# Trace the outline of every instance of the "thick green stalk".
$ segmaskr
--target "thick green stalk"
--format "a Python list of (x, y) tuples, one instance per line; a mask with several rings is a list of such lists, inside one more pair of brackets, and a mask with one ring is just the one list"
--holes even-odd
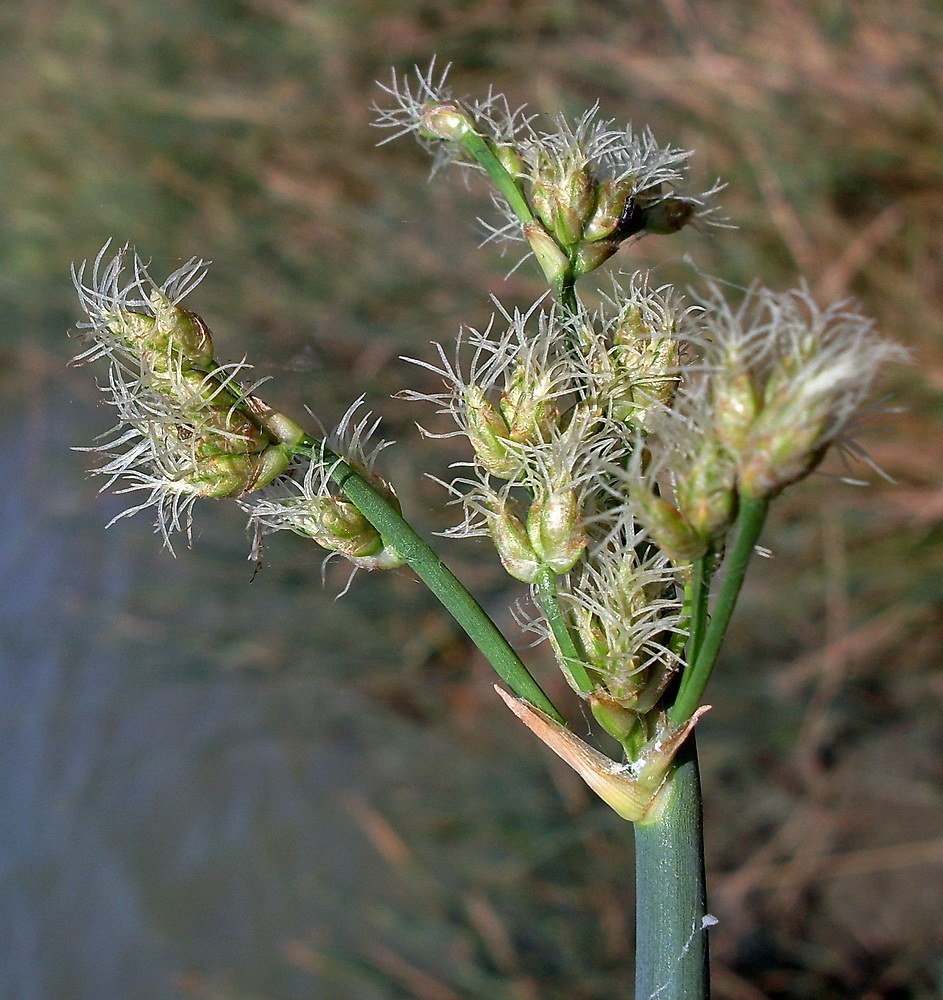
[(475, 599), (443, 563), (431, 547), (423, 540), (385, 497), (354, 469), (314, 439), (305, 436), (298, 448), (328, 466), (332, 478), (369, 522), (379, 531), (384, 540), (396, 550), (442, 603), (485, 656), (499, 675), (516, 694), (561, 723), (566, 722), (497, 627)]
[(650, 818), (635, 825), (636, 889), (636, 1000), (709, 1000), (708, 945), (706, 927), (714, 921), (707, 915), (703, 849), (701, 797), (694, 734), (682, 745)]
[(588, 674), (581, 655), (563, 610), (560, 606), (556, 584), (556, 576), (551, 569), (543, 567), (536, 580), (538, 601), (563, 660), (563, 669), (569, 674), (580, 691), (585, 694), (591, 694), (596, 686)]
[(693, 663), (684, 674), (676, 700), (669, 713), (670, 720), (676, 726), (688, 720), (698, 706), (714, 665), (727, 628), (735, 607), (748, 565), (767, 514), (769, 503), (768, 498), (741, 498), (734, 542), (728, 557), (723, 581), (704, 637)]

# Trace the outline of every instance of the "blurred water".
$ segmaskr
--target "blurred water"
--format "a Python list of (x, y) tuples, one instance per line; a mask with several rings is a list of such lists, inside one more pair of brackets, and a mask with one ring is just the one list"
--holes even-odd
[[(81, 442), (81, 409), (37, 400), (26, 418), (6, 416), (0, 451), (0, 551), (4, 582), (0, 618), (0, 996), (9, 1000), (108, 1000), (180, 995), (174, 985), (185, 970), (225, 971), (243, 989), (281, 997), (313, 996), (311, 979), (293, 971), (279, 953), (286, 941), (308, 935), (326, 921), (335, 929), (358, 917), (345, 902), (355, 884), (380, 883), (381, 865), (345, 810), (345, 795), (368, 782), (369, 708), (331, 677), (340, 660), (356, 668), (342, 638), (288, 670), (265, 673), (216, 669), (189, 632), (230, 630), (236, 647), (248, 637), (260, 648), (273, 641), (272, 627), (253, 628), (251, 605), (228, 604), (203, 583), (192, 552), (176, 562), (158, 552), (158, 542), (135, 523), (121, 522), (106, 533), (102, 527), (119, 507), (77, 474), (86, 457), (68, 458), (68, 445)], [(188, 612), (179, 626), (147, 611), (154, 596)], [(245, 600), (265, 600), (267, 591), (245, 587), (250, 572), (240, 565)], [(312, 600), (332, 609), (313, 572)]]

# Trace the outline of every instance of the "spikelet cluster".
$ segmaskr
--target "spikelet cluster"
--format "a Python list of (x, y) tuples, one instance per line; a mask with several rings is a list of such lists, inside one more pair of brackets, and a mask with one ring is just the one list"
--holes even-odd
[(389, 568), (403, 563), (351, 502), (331, 492), (330, 476), (341, 456), (395, 504), (391, 489), (373, 473), (373, 462), (386, 443), (368, 446), (377, 423), (368, 417), (355, 420), (359, 399), (328, 438), (328, 453), (313, 447), (295, 421), (269, 407), (256, 393), (259, 383), (247, 362), (218, 363), (208, 324), (180, 303), (204, 278), (208, 263), (194, 257), (157, 285), (141, 257), (130, 247), (121, 248), (109, 258), (107, 243), (91, 265), (83, 262), (72, 274), (87, 319), (77, 325), (88, 343), (75, 363), (106, 362), (108, 379), (101, 389), (106, 402), (117, 411), (117, 425), (90, 450), (106, 456), (96, 472), (120, 493), (141, 493), (144, 497), (117, 516), (124, 517), (149, 508), (156, 510), (155, 524), (169, 548), (174, 531), (191, 532), (193, 504), (200, 498), (234, 498), (248, 512), (256, 559), (264, 533), (285, 528), (312, 539), (362, 569)]
[(213, 340), (206, 322), (179, 303), (205, 277), (207, 262), (193, 258), (158, 285), (137, 253), (125, 246), (107, 260), (107, 243), (90, 267), (84, 262), (72, 274), (87, 319), (78, 325), (90, 343), (75, 359), (77, 363), (105, 360), (108, 366), (107, 382), (102, 388), (106, 402), (117, 410), (117, 425), (93, 448), (107, 459), (95, 472), (106, 477), (105, 489), (119, 483), (119, 492), (142, 492), (145, 497), (118, 517), (155, 507), (156, 525), (168, 545), (171, 532), (190, 529), (192, 505), (200, 497), (237, 497), (267, 485), (287, 469), (301, 430), (292, 422), (270, 411), (254, 394), (255, 385), (245, 385), (252, 371), (244, 362), (221, 364), (215, 360)]
[(526, 240), (552, 283), (566, 273), (572, 279), (597, 268), (631, 237), (644, 233), (673, 234), (697, 219), (717, 222), (712, 201), (719, 187), (695, 194), (687, 189), (687, 150), (659, 145), (649, 130), (638, 130), (601, 118), (597, 106), (573, 122), (560, 115), (549, 130), (540, 127), (539, 117), (522, 107), (512, 111), (504, 95), (491, 92), (481, 102), (457, 98), (446, 84), (448, 69), (437, 71), (434, 61), (425, 72), (417, 67), (413, 76), (394, 74), (391, 84), (381, 85), (390, 100), (376, 107), (375, 126), (391, 130), (384, 142), (411, 133), (434, 155), (434, 168), (451, 161), (481, 169), (490, 158), (498, 162), (526, 207), (508, 201), (507, 190), (495, 192), (494, 200), (503, 220), (491, 229), (491, 238)]
[(541, 616), (533, 616), (529, 626), (551, 641), (565, 674), (584, 697), (600, 698), (629, 710), (641, 702), (650, 709), (678, 666), (684, 628), (679, 569), (652, 541), (622, 497), (622, 474), (638, 449), (639, 435), (657, 413), (668, 412), (681, 379), (682, 357), (687, 353), (685, 309), (671, 289), (654, 289), (640, 277), (623, 290), (615, 286), (602, 311), (568, 314), (539, 302), (527, 312), (501, 310), (487, 330), (463, 330), (453, 355), (440, 346), (438, 363), (414, 362), (442, 377), (443, 393), (404, 392), (405, 398), (427, 400), (451, 417), (473, 450), (467, 471), (449, 486), (466, 511), (452, 535), (489, 535), (508, 574), (539, 589), (549, 578), (579, 637), (582, 664), (593, 686), (575, 680), (572, 654), (561, 648)]
[(538, 610), (526, 616), (526, 627), (548, 640), (565, 675), (605, 728), (625, 745), (630, 761), (652, 761), (678, 734), (668, 723), (664, 698), (687, 665), (690, 586), (698, 560), (719, 561), (742, 502), (768, 499), (815, 469), (833, 443), (854, 451), (846, 435), (865, 408), (879, 370), (903, 352), (877, 336), (872, 324), (845, 303), (820, 308), (804, 288), (782, 293), (750, 290), (734, 308), (716, 287), (687, 305), (672, 288), (653, 288), (638, 275), (623, 289), (616, 283), (597, 312), (537, 304), (526, 312), (501, 310), (485, 330), (463, 330), (452, 353), (439, 346), (438, 362), (414, 362), (443, 379), (443, 392), (402, 394), (435, 403), (453, 422), (472, 450), (466, 472), (447, 485), (466, 513), (452, 535), (489, 535), (508, 574), (531, 585)]
[[(344, 557), (357, 570), (389, 569), (402, 566), (405, 561), (382, 537), (351, 501), (338, 494), (331, 478), (340, 459), (309, 462), (301, 475), (280, 477), (271, 487), (239, 501), (250, 517), (250, 531), (254, 536), (253, 557), (259, 557), (263, 535), (284, 529), (314, 540), (332, 555)], [(374, 472), (375, 458), (392, 443), (384, 440), (371, 445), (371, 439), (381, 422), (369, 412), (357, 416), (363, 402), (362, 396), (350, 408), (326, 439), (327, 447), (333, 455), (344, 455), (343, 462), (361, 474), (399, 511), (399, 503), (391, 487)]]
[(680, 564), (720, 549), (742, 499), (768, 500), (816, 469), (834, 444), (846, 456), (868, 457), (849, 435), (868, 409), (876, 378), (892, 362), (905, 360), (906, 352), (878, 334), (872, 321), (858, 313), (847, 301), (820, 307), (804, 286), (781, 293), (759, 288), (746, 291), (737, 306), (732, 305), (717, 286), (711, 286), (690, 314), (699, 355), (671, 406), (656, 413), (623, 476), (626, 493), (641, 523), (661, 548)]

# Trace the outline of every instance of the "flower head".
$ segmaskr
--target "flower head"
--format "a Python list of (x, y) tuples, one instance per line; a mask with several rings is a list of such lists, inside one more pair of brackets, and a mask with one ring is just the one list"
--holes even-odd
[(381, 145), (408, 134), (414, 134), (419, 142), (434, 156), (433, 172), (449, 162), (462, 161), (469, 165), (459, 141), (467, 131), (474, 131), (487, 136), (499, 147), (508, 146), (519, 131), (526, 128), (529, 120), (523, 107), (512, 110), (503, 94), (490, 91), (483, 100), (457, 99), (446, 83), (451, 64), (439, 71), (434, 57), (426, 70), (414, 67), (413, 74), (399, 74), (393, 69), (391, 83), (378, 85), (393, 100), (389, 106), (374, 105), (374, 126), (391, 130), (391, 134), (382, 140)]
[(710, 372), (706, 390), (711, 398), (716, 436), (736, 466), (738, 489), (744, 496), (769, 497), (813, 471), (832, 444), (848, 447), (847, 433), (866, 408), (877, 377), (886, 364), (906, 358), (903, 349), (878, 335), (873, 321), (856, 312), (847, 301), (819, 307), (805, 287), (781, 293), (761, 289), (749, 292), (738, 310), (731, 309), (715, 290), (703, 303), (702, 325), (713, 342), (706, 355)]
[[(122, 359), (139, 368), (142, 363), (167, 369), (175, 355), (183, 365), (212, 363), (212, 342), (207, 328), (198, 316), (178, 306), (184, 297), (199, 285), (206, 275), (210, 262), (193, 257), (167, 277), (159, 286), (152, 280), (142, 259), (128, 246), (119, 249), (110, 260), (105, 259), (111, 244), (110, 239), (103, 247), (89, 269), (87, 261), (72, 269), (73, 281), (87, 319), (76, 324), (93, 343), (75, 359), (78, 364), (105, 356)], [(129, 263), (131, 274), (125, 274)]]
[(349, 500), (336, 494), (331, 479), (339, 460), (353, 467), (381, 492), (398, 509), (398, 502), (390, 487), (373, 471), (376, 458), (391, 442), (381, 441), (371, 446), (370, 440), (381, 422), (369, 412), (357, 415), (364, 401), (361, 396), (349, 409), (327, 438), (327, 445), (335, 455), (342, 456), (333, 462), (309, 460), (302, 475), (296, 468), (292, 474), (281, 477), (269, 488), (239, 501), (250, 517), (250, 528), (255, 534), (254, 556), (258, 556), (262, 536), (275, 531), (288, 530), (316, 541), (333, 555), (343, 556), (357, 569), (386, 569), (401, 566), (405, 561), (399, 553), (385, 542), (381, 535)]
[(393, 100), (391, 107), (376, 106), (376, 124), (393, 132), (384, 142), (411, 133), (434, 155), (434, 169), (453, 160), (486, 171), (495, 185), (494, 201), (504, 221), (490, 228), (490, 239), (526, 240), (548, 279), (555, 287), (567, 272), (576, 278), (601, 265), (629, 238), (643, 232), (673, 234), (696, 219), (713, 221), (712, 200), (720, 186), (695, 195), (687, 191), (687, 162), (690, 151), (658, 144), (650, 131), (615, 127), (612, 120), (601, 119), (595, 106), (574, 122), (558, 115), (549, 131), (540, 128), (525, 106), (512, 111), (504, 95), (490, 91), (483, 101), (457, 100), (446, 84), (448, 68), (438, 73), (434, 60), (425, 72), (416, 67), (414, 78), (393, 75), (392, 84), (380, 86)]
[[(507, 480), (517, 480), (524, 470), (525, 456), (530, 445), (547, 438), (559, 420), (562, 402), (573, 389), (574, 368), (565, 355), (560, 321), (554, 310), (540, 311), (540, 301), (525, 312), (498, 309), (507, 326), (499, 330), (494, 320), (482, 331), (468, 328), (461, 330), (451, 359), (441, 345), (436, 345), (440, 363), (436, 364), (410, 358), (405, 359), (442, 377), (447, 390), (438, 393), (402, 392), (400, 398), (437, 403), (439, 412), (449, 414), (459, 429), (445, 436), (465, 434), (474, 448), (475, 462), (488, 474)], [(424, 431), (430, 437), (441, 436)]]
[(120, 481), (120, 492), (144, 492), (145, 498), (118, 517), (152, 507), (157, 511), (156, 524), (169, 547), (170, 532), (190, 530), (193, 503), (200, 497), (236, 497), (266, 485), (283, 472), (291, 460), (291, 447), (302, 433), (289, 419), (273, 413), (242, 381), (251, 369), (245, 362), (217, 364), (210, 332), (203, 319), (178, 304), (205, 276), (207, 263), (194, 257), (158, 286), (137, 253), (125, 246), (106, 262), (107, 243), (90, 268), (85, 262), (73, 271), (73, 279), (87, 318), (78, 325), (92, 343), (75, 358), (78, 363), (107, 359), (108, 379), (102, 391), (119, 416), (116, 426), (91, 449), (105, 455), (106, 461), (95, 472), (106, 477), (105, 489)]
[(622, 537), (595, 548), (564, 595), (580, 637), (581, 647), (600, 684), (600, 692), (619, 705), (634, 709), (640, 707), (645, 711), (654, 704), (681, 663), (674, 638), (684, 630), (683, 606), (677, 597), (677, 574), (665, 555), (653, 547), (644, 545), (644, 535), (628, 520)]
[[(597, 104), (574, 122), (561, 115), (553, 120), (554, 130), (537, 129), (535, 116), (521, 119), (525, 124), (510, 143), (518, 164), (516, 173), (530, 205), (544, 229), (576, 261), (577, 275), (591, 271), (615, 252), (623, 241), (642, 233), (671, 234), (697, 219), (716, 224), (714, 198), (723, 186), (717, 184), (699, 194), (689, 191), (687, 163), (693, 152), (659, 144), (650, 129), (637, 130), (630, 124), (618, 128), (614, 120), (600, 118)], [(491, 231), (491, 238), (534, 241), (514, 211), (496, 194), (493, 201), (505, 220)]]
[(668, 285), (654, 290), (649, 285), (647, 275), (635, 275), (626, 288), (614, 283), (612, 292), (604, 297), (605, 307), (592, 318), (593, 332), (585, 344), (590, 382), (596, 395), (606, 401), (608, 412), (614, 419), (626, 422), (636, 429), (646, 428), (655, 416), (669, 406), (680, 384), (684, 370), (683, 362), (689, 343), (689, 311), (684, 305), (679, 294)]

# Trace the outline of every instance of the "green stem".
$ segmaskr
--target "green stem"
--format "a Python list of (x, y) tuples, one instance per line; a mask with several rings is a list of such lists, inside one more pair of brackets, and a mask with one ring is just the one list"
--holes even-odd
[(579, 303), (575, 289), (575, 280), (571, 268), (561, 281), (557, 299), (559, 305), (564, 313), (573, 316), (577, 314), (579, 310)]
[(543, 567), (536, 580), (538, 600), (541, 608), (563, 660), (561, 666), (571, 677), (581, 692), (589, 694), (594, 691), (595, 685), (589, 676), (582, 657), (560, 604), (556, 584), (556, 576), (551, 569)]
[(474, 132), (468, 132), (461, 138), (461, 143), (468, 152), (488, 174), (495, 186), (507, 201), (511, 209), (523, 225), (533, 221), (534, 215), (517, 182), (497, 158), (486, 140), (480, 135)]
[(708, 943), (704, 919), (707, 915), (703, 849), (701, 797), (695, 740), (692, 734), (682, 745), (650, 818), (635, 825), (636, 889), (636, 1000), (709, 1000)]
[(692, 567), (693, 575), (690, 596), (690, 609), (689, 636), (687, 644), (687, 658), (689, 663), (695, 662), (703, 637), (707, 622), (707, 607), (710, 588), (711, 567), (713, 560), (713, 553), (709, 550), (705, 555), (695, 561)]
[(728, 557), (724, 578), (713, 611), (694, 661), (684, 673), (676, 700), (669, 713), (670, 720), (676, 727), (689, 719), (697, 707), (709, 679), (738, 597), (748, 565), (767, 514), (769, 503), (768, 498), (741, 498), (734, 543)]
[(507, 641), (480, 605), (386, 498), (359, 473), (319, 442), (307, 436), (298, 445), (298, 451), (309, 455), (329, 468), (331, 477), (364, 516), (380, 533), (383, 538), (410, 566), (451, 614), (489, 661), (495, 670), (516, 694), (560, 723), (566, 722)]

